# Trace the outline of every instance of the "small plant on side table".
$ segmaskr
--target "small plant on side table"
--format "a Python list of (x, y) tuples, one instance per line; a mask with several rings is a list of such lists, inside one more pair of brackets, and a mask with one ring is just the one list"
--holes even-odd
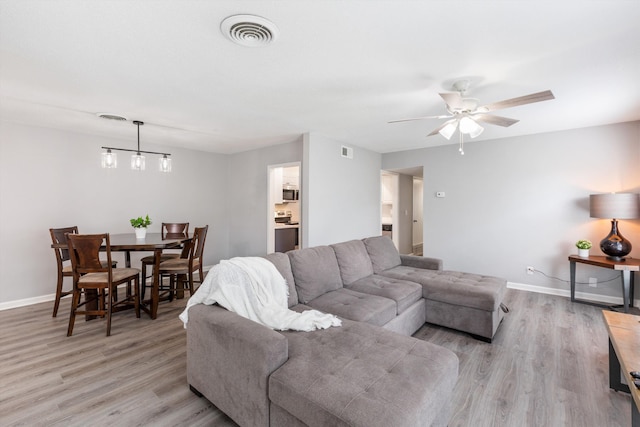
[(589, 255), (589, 250), (592, 246), (592, 243), (588, 240), (581, 239), (583, 240), (578, 240), (575, 245), (578, 249), (578, 255), (582, 257), (588, 257)]

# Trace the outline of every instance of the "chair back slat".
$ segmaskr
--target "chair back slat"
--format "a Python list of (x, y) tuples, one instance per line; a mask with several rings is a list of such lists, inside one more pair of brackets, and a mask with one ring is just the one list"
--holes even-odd
[[(67, 244), (67, 234), (78, 234), (78, 226), (71, 226), (73, 227), (58, 228), (54, 229), (53, 227), (49, 229), (53, 245), (54, 244)], [(68, 249), (64, 248), (62, 249), (55, 249), (56, 256), (60, 258), (60, 262), (69, 261), (69, 253)]]
[(188, 236), (189, 226), (189, 222), (185, 223), (162, 223), (162, 239), (182, 238)]
[[(88, 273), (99, 272), (109, 272), (111, 275), (111, 259), (109, 234), (68, 234), (68, 245), (73, 269), (74, 273), (79, 275)], [(108, 259), (105, 267), (103, 267), (99, 257), (100, 250), (103, 245), (106, 245), (106, 250)]]
[(208, 232), (208, 224), (207, 226), (196, 228), (194, 234), (194, 247), (195, 251), (193, 257), (194, 258), (201, 258), (203, 254), (207, 232)]

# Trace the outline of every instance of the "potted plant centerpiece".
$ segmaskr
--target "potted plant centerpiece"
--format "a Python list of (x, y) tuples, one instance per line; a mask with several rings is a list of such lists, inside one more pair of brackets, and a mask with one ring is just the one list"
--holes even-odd
[(144, 239), (146, 235), (146, 227), (152, 223), (152, 222), (147, 214), (145, 218), (141, 217), (135, 218), (130, 219), (130, 222), (133, 227), (136, 234), (136, 239)]
[(576, 246), (578, 249), (578, 256), (583, 257), (588, 257), (589, 255), (589, 250), (592, 246), (592, 243), (588, 240), (580, 240), (576, 242)]

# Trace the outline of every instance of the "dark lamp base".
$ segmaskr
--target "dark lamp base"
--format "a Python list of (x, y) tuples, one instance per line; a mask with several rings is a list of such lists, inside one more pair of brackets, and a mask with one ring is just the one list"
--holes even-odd
[(615, 261), (624, 261), (624, 257), (628, 255), (631, 251), (632, 247), (631, 243), (619, 233), (617, 225), (617, 220), (611, 220), (612, 226), (610, 233), (600, 242), (600, 248), (604, 254), (606, 254), (608, 259)]

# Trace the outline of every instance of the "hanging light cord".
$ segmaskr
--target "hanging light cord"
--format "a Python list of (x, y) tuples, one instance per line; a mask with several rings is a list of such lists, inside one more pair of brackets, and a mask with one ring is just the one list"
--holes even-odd
[(464, 155), (463, 142), (463, 133), (459, 131), (459, 151), (461, 155)]

